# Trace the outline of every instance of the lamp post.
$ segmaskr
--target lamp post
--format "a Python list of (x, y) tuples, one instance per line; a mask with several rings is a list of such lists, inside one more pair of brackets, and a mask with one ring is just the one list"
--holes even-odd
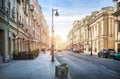
[[(88, 43), (89, 49), (90, 49), (90, 55), (92, 56), (94, 54), (92, 53), (92, 28), (91, 27), (89, 27), (89, 25), (87, 25), (88, 26), (88, 40), (89, 40), (89, 36), (91, 37), (90, 41), (91, 41), (91, 45)], [(90, 32), (90, 35), (89, 35), (89, 32)], [(88, 42), (89, 42), (89, 41)]]
[(72, 30), (72, 53), (73, 51), (73, 28)]
[(91, 51), (90, 55), (92, 56), (93, 55), (92, 50), (92, 28), (90, 28), (91, 38), (91, 50), (89, 51)]
[(93, 55), (92, 52), (92, 27), (91, 30), (91, 55)]
[(52, 30), (51, 28), (52, 34), (52, 40), (51, 49), (51, 53), (52, 57), (51, 55), (51, 61), (54, 62), (54, 21), (53, 23), (54, 15), (54, 10), (56, 12), (55, 15), (55, 16), (59, 16), (58, 11), (58, 9), (53, 9), (52, 7)]

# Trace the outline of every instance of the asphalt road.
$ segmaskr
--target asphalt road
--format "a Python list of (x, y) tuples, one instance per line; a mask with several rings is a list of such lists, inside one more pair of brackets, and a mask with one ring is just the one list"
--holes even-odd
[(69, 68), (69, 72), (72, 79), (120, 79), (120, 61), (111, 59), (104, 58), (100, 58), (96, 56), (92, 56), (88, 55), (75, 53), (67, 51), (63, 52), (56, 52), (56, 56), (57, 60), (61, 63), (67, 63)]

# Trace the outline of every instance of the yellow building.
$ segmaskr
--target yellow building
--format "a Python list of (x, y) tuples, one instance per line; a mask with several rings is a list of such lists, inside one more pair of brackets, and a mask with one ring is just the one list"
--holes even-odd
[(53, 38), (55, 38), (55, 49), (58, 50), (64, 50), (65, 48), (65, 44), (62, 40), (60, 35), (57, 35)]
[(33, 27), (33, 31), (31, 35), (34, 36), (33, 39), (34, 40), (30, 43), (32, 44), (31, 49), (37, 49), (41, 50), (43, 48), (48, 48), (49, 46), (48, 47), (49, 43), (49, 40), (48, 42), (49, 36), (49, 31), (47, 23), (42, 12), (41, 6), (39, 5), (37, 0), (31, 0), (30, 4), (34, 7), (34, 10), (32, 12), (32, 16), (31, 20), (32, 18), (31, 25)]
[(84, 52), (88, 53), (89, 52), (93, 54), (93, 53), (96, 54), (97, 54), (97, 53), (100, 49), (107, 48), (113, 48), (114, 50), (115, 46), (114, 38), (115, 36), (114, 19), (112, 15), (112, 14), (114, 10), (114, 8), (112, 7), (105, 7), (103, 8), (99, 11), (92, 12), (92, 14), (83, 18), (82, 20), (76, 22), (76, 20), (73, 24), (73, 26), (72, 30), (74, 30), (70, 33), (73, 33), (68, 35), (68, 39), (70, 39), (71, 38), (70, 35), (72, 35), (72, 39), (73, 43), (72, 41), (73, 46), (75, 45), (83, 49), (84, 51)]
[(114, 10), (114, 8), (112, 7), (106, 7), (102, 8), (99, 12), (93, 12), (90, 17), (89, 20), (88, 28), (89, 34), (89, 45), (92, 50), (93, 54), (95, 51), (96, 55), (97, 53), (100, 49), (107, 48), (111, 48), (115, 49), (115, 41), (114, 43), (115, 39), (114, 41), (115, 33), (114, 23), (114, 19), (112, 15), (112, 14)]
[[(118, 53), (118, 48), (120, 48), (120, 0), (113, 0), (115, 4), (115, 10), (113, 14), (115, 17), (115, 30), (116, 28), (115, 33), (115, 48)], [(119, 50), (119, 52), (120, 52), (120, 51)]]
[(67, 49), (72, 50), (73, 46), (73, 29), (72, 29), (68, 32), (67, 39)]

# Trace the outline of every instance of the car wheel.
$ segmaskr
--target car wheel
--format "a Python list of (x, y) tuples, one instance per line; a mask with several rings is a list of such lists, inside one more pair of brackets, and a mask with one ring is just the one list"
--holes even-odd
[(99, 53), (98, 52), (98, 57), (101, 57)]

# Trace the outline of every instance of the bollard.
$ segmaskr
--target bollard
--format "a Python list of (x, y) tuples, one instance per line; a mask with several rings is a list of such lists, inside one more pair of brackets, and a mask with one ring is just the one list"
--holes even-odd
[(63, 64), (56, 66), (55, 67), (55, 76), (58, 77), (63, 78), (64, 77), (68, 77), (68, 65), (64, 63), (65, 64)]

